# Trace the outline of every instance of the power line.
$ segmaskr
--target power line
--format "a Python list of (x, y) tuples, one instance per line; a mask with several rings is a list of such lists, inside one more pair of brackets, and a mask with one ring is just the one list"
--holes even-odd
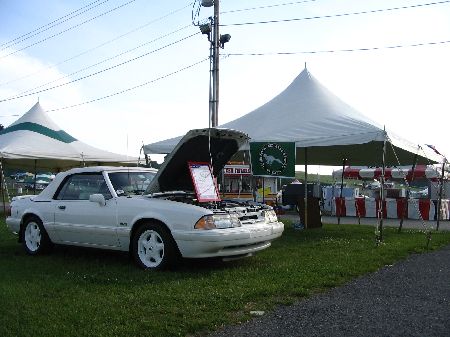
[(112, 66), (98, 71), (76, 79), (51, 87), (25, 94), (11, 97), (4, 99), (0, 100), (0, 104), (2, 102), (14, 100), (44, 92), (65, 86), (91, 77), (116, 68), (137, 60), (141, 58), (176, 44), (194, 36), (200, 34), (200, 31), (195, 33), (164, 46), (143, 54), (133, 58)]
[(97, 0), (87, 5), (57, 19), (45, 25), (39, 27), (27, 33), (17, 37), (11, 40), (0, 45), (1, 48), (0, 51), (4, 50), (33, 37), (46, 31), (54, 27), (70, 20), (97, 7), (109, 1), (110, 0), (105, 0), (99, 4), (95, 4), (101, 0)]
[(225, 14), (239, 12), (254, 10), (260, 9), (264, 9), (278, 7), (284, 6), (293, 5), (310, 2), (314, 2), (318, 0), (304, 0), (300, 1), (293, 2), (278, 4), (270, 5), (255, 7), (248, 8), (242, 9), (238, 9), (226, 11), (221, 11), (220, 14)]
[(368, 10), (356, 12), (352, 12), (336, 14), (317, 16), (298, 18), (287, 19), (273, 20), (262, 21), (256, 22), (234, 23), (228, 24), (222, 24), (219, 26), (241, 26), (246, 25), (265, 24), (274, 23), (291, 22), (307, 20), (321, 19), (328, 18), (343, 17), (355, 15), (370, 14), (382, 12), (400, 10), (404, 9), (417, 8), (448, 3), (450, 2), (450, 0), (446, 0), (444, 1), (432, 2), (430, 3), (396, 7), (382, 9)]
[(47, 112), (51, 112), (63, 110), (72, 108), (88, 104), (109, 98), (143, 87), (176, 74), (189, 69), (206, 61), (210, 59), (207, 57), (197, 62), (187, 66), (179, 69), (175, 71), (161, 76), (157, 78), (150, 81), (145, 82), (130, 88), (125, 89), (102, 97), (96, 98), (91, 100), (76, 104), (46, 111)]
[[(91, 52), (105, 46), (122, 38), (145, 28), (150, 25), (162, 20), (190, 6), (191, 4), (188, 5), (170, 12), (167, 14), (146, 23), (114, 38), (102, 43), (101, 44), (70, 57), (64, 60), (43, 68), (37, 71), (27, 75), (8, 81), (9, 82), (0, 83), (0, 86), (7, 85), (15, 82), (21, 80), (28, 78), (41, 72), (44, 70), (47, 70), (68, 62)], [(173, 32), (174, 33), (187, 28), (191, 25), (187, 25)], [(166, 34), (166, 36), (170, 34)]]
[(77, 70), (71, 73), (53, 80), (45, 83), (33, 88), (23, 91), (15, 96), (20, 96), (24, 94), (38, 89), (50, 84), (66, 78), (68, 78), (76, 74), (94, 67), (109, 61), (117, 58), (131, 52), (162, 39), (180, 31), (188, 27), (192, 27), (189, 25), (159, 37), (153, 40), (144, 43), (133, 48), (120, 53), (88, 66)]
[(327, 50), (309, 51), (287, 52), (278, 52), (256, 53), (230, 53), (224, 54), (227, 56), (263, 56), (286, 55), (311, 54), (329, 53), (350, 52), (373, 51), (377, 50), (388, 49), (394, 49), (405, 48), (426, 46), (435, 45), (441, 45), (450, 43), (450, 40), (446, 40), (444, 41), (435, 41), (418, 43), (403, 45), (396, 45), (377, 47), (356, 48), (350, 49)]
[(130, 0), (130, 1), (100, 14), (82, 22), (76, 25), (70, 27), (64, 30), (54, 34), (36, 42), (19, 49), (15, 50), (15, 51), (0, 57), (0, 59), (10, 56), (24, 50), (58, 36), (83, 25), (110, 13), (114, 11), (130, 4), (136, 1), (137, 0)]

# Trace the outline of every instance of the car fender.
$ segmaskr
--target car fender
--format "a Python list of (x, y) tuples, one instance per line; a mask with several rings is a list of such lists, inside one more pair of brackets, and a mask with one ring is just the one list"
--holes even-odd
[(22, 242), (23, 233), (24, 227), (24, 223), (28, 217), (35, 216), (39, 218), (43, 223), (45, 229), (45, 225), (41, 213), (32, 208), (28, 208), (26, 209), (25, 209), (20, 218), (19, 229), (18, 233), (19, 235), (19, 242)]
[[(23, 225), (26, 219), (30, 216), (34, 216), (38, 217), (41, 221), (49, 237), (52, 242), (57, 242), (58, 240), (57, 232), (56, 232), (54, 224), (53, 217), (46, 217), (42, 209), (38, 209), (34, 204), (36, 202), (30, 201), (31, 205), (27, 205), (28, 207), (24, 209), (22, 215), (21, 214), (20, 226), (19, 239), (21, 236), (21, 232), (23, 229)], [(41, 204), (43, 203), (38, 203)], [(19, 212), (20, 214), (20, 209)]]
[(202, 207), (169, 200), (147, 198), (149, 199), (141, 199), (117, 200), (119, 227), (127, 227), (131, 229), (134, 225), (144, 219), (154, 219), (163, 223), (171, 230), (176, 229), (181, 229), (192, 228), (196, 222), (204, 215), (212, 214), (212, 211)]
[[(128, 247), (132, 236), (137, 227), (144, 222), (155, 221), (164, 225), (170, 233), (174, 230), (192, 230), (196, 222), (203, 216), (213, 212), (204, 208), (173, 201), (154, 199), (140, 201), (140, 207), (134, 205), (133, 209), (127, 208), (127, 214), (119, 214), (118, 219), (119, 227), (118, 225), (117, 234), (123, 248)], [(154, 207), (150, 206), (154, 203)]]

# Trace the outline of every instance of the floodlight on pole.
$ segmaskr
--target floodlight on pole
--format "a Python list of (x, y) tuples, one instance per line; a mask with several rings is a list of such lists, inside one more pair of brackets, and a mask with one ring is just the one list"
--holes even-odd
[(220, 40), (220, 45), (222, 49), (224, 48), (224, 44), (230, 41), (231, 37), (231, 35), (229, 34), (223, 34), (225, 35), (220, 35), (219, 42)]

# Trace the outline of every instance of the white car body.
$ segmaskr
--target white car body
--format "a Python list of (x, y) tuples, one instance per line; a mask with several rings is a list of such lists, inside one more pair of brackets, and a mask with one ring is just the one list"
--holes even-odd
[[(44, 244), (51, 243), (129, 251), (134, 255), (142, 268), (159, 269), (166, 266), (165, 255), (174, 254), (173, 250), (187, 258), (222, 257), (239, 257), (248, 255), (269, 247), (272, 241), (282, 235), (284, 227), (269, 206), (252, 204), (236, 204), (232, 202), (198, 203), (195, 198), (192, 187), (187, 192), (177, 188), (169, 190), (164, 186), (186, 188), (190, 179), (180, 179), (187, 176), (186, 160), (190, 159), (188, 144), (193, 139), (197, 149), (204, 135), (204, 130), (194, 130), (184, 138), (168, 158), (159, 171), (149, 168), (125, 167), (94, 167), (76, 168), (58, 174), (55, 178), (39, 195), (15, 197), (11, 204), (11, 214), (6, 221), (11, 231), (18, 233), (28, 253), (32, 254), (37, 253)], [(143, 195), (128, 195), (111, 180), (126, 177), (142, 177), (148, 185)], [(223, 145), (239, 148), (242, 140), (235, 141), (236, 135), (242, 138), (242, 134), (228, 129), (226, 136), (218, 134)], [(217, 166), (212, 165), (217, 173), (229, 158), (229, 154), (222, 158), (222, 151), (219, 150), (221, 161)], [(194, 228), (201, 223), (205, 223), (204, 219), (214, 219), (212, 228)], [(176, 184), (164, 173), (165, 169), (174, 174)], [(75, 197), (69, 197), (70, 193), (79, 188)], [(193, 160), (200, 160), (197, 154)], [(85, 192), (88, 187), (93, 192)], [(101, 194), (96, 188), (102, 188)], [(148, 226), (141, 230), (142, 225)]]

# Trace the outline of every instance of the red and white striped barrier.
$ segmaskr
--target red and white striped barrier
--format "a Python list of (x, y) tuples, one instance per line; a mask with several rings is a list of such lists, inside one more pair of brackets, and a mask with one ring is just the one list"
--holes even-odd
[(428, 200), (418, 199), (410, 199), (412, 200), (408, 200), (408, 218), (413, 219), (418, 219), (422, 218), (424, 220), (434, 220), (435, 212), (435, 208), (433, 203)]
[(441, 207), (441, 219), (450, 219), (450, 200), (442, 200)]
[[(428, 199), (410, 199), (402, 198), (396, 199), (390, 198), (386, 198), (383, 209), (383, 218), (402, 218), (430, 220), (435, 220), (436, 214), (437, 204), (438, 203)], [(345, 216), (372, 217), (379, 217), (380, 206), (382, 201), (380, 199), (368, 198), (343, 198), (337, 197), (335, 200), (335, 206), (332, 210), (333, 215), (344, 217)], [(450, 220), (450, 200), (442, 200), (440, 214), (442, 220)]]

